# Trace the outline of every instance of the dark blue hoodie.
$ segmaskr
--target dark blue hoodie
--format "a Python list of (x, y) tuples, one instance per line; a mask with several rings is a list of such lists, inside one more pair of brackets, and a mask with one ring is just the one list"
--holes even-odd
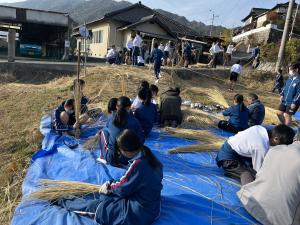
[(108, 164), (115, 165), (119, 163), (119, 159), (117, 158), (116, 157), (116, 140), (117, 138), (123, 130), (128, 129), (133, 130), (138, 136), (141, 144), (144, 144), (145, 140), (145, 136), (143, 132), (142, 128), (138, 120), (134, 117), (132, 113), (127, 112), (127, 121), (126, 125), (120, 128), (115, 126), (113, 122), (114, 120), (115, 115), (114, 115), (108, 119), (108, 121), (106, 125), (106, 130), (108, 133), (109, 139), (108, 137), (108, 142), (107, 146), (109, 153), (107, 160)]
[(75, 117), (75, 113), (74, 112), (70, 114), (69, 115), (69, 120), (67, 124), (68, 125), (63, 124), (63, 123), (60, 118), (60, 114), (63, 112), (65, 112), (65, 110), (64, 106), (65, 102), (64, 102), (55, 110), (54, 117), (54, 129), (57, 131), (69, 131), (73, 129), (73, 125), (74, 125), (76, 121)]
[(100, 196), (103, 198), (97, 209), (95, 219), (100, 224), (115, 225), (119, 224), (134, 225), (146, 225), (151, 224), (159, 217), (161, 205), (161, 196), (163, 172), (161, 167), (156, 168), (152, 168), (142, 152), (141, 151), (138, 155), (129, 161), (129, 168), (120, 179), (109, 184), (109, 191), (110, 195)]
[(150, 133), (156, 120), (157, 116), (157, 106), (152, 103), (148, 104), (150, 105), (146, 105), (142, 104), (139, 108), (136, 109), (134, 116), (137, 118), (141, 125), (145, 135), (147, 137)]
[(281, 96), (283, 96), (282, 104), (286, 106), (290, 106), (292, 104), (296, 104), (298, 107), (300, 104), (300, 75), (299, 75), (295, 77), (289, 77), (287, 81), (281, 94)]
[(241, 111), (240, 109), (240, 104), (229, 107), (231, 108), (226, 109), (223, 113), (224, 116), (228, 116), (230, 117), (228, 122), (234, 127), (237, 128), (244, 129), (248, 128), (249, 111), (246, 107), (244, 111)]

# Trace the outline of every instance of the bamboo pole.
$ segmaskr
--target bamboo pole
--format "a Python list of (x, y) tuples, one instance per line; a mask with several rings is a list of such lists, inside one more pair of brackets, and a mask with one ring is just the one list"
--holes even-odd
[(77, 68), (77, 78), (74, 83), (74, 87), (75, 107), (75, 114), (76, 122), (75, 133), (75, 137), (77, 140), (80, 136), (80, 129), (79, 120), (81, 108), (80, 88), (79, 78), (80, 76), (80, 65), (81, 49), (81, 45), (78, 46), (78, 51)]

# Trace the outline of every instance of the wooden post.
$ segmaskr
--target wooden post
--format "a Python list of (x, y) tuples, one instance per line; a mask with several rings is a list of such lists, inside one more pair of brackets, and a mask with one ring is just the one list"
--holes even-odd
[(81, 50), (81, 46), (79, 43), (78, 50), (77, 68), (77, 78), (74, 83), (74, 88), (75, 106), (75, 115), (76, 121), (75, 134), (75, 138), (78, 139), (79, 139), (80, 135), (80, 129), (79, 120), (81, 109), (81, 100), (80, 93), (81, 93), (79, 80), (80, 74), (80, 66)]

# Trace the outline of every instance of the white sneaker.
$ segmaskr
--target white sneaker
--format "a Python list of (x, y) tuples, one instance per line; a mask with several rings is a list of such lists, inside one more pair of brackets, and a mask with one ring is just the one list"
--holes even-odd
[(156, 79), (155, 82), (156, 85), (159, 81), (159, 79)]
[(107, 164), (107, 161), (103, 159), (102, 160), (99, 156), (99, 158), (97, 158), (97, 161), (103, 164)]
[(158, 76), (160, 80), (161, 77), (161, 74), (159, 72)]

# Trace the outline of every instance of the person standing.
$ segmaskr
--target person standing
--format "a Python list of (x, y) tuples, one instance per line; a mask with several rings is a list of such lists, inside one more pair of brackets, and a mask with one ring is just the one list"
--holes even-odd
[(282, 69), (279, 69), (277, 74), (276, 76), (276, 80), (274, 86), (272, 90), (273, 94), (277, 89), (278, 91), (279, 95), (282, 91), (283, 86), (284, 88), (284, 79), (282, 73)]
[(128, 53), (126, 55), (125, 61), (127, 64), (130, 60), (131, 62), (130, 57), (132, 56), (133, 48), (133, 40), (132, 36), (131, 36), (126, 45), (127, 51)]
[(252, 54), (251, 58), (252, 62), (252, 68), (255, 69), (259, 66), (260, 62), (260, 46), (258, 43), (257, 46), (252, 50)]
[(143, 41), (140, 35), (140, 32), (138, 31), (137, 30), (136, 35), (133, 41), (133, 45), (132, 60), (132, 64), (135, 66), (137, 66), (138, 62), (137, 64), (137, 58), (140, 54), (142, 41)]
[(232, 91), (233, 91), (235, 85), (237, 81), (238, 76), (241, 75), (243, 67), (242, 68), (241, 61), (239, 60), (231, 67), (230, 82), (231, 82), (229, 90)]
[(151, 54), (151, 58), (154, 64), (154, 71), (156, 78), (156, 84), (158, 81), (161, 77), (160, 72), (161, 64), (163, 56), (163, 52), (158, 48), (158, 44), (156, 42), (154, 45), (154, 48)]
[(286, 83), (281, 94), (280, 101), (281, 101), (277, 115), (281, 123), (286, 125), (290, 125), (292, 120), (292, 115), (294, 115), (297, 111), (300, 105), (300, 73), (299, 75), (300, 69), (300, 63), (294, 63), (289, 66), (289, 74), (290, 76), (286, 82)]
[(224, 67), (229, 65), (230, 61), (231, 63), (232, 55), (233, 51), (235, 51), (234, 44), (232, 43), (231, 42), (228, 46), (225, 54)]
[(184, 58), (184, 67), (187, 68), (188, 68), (189, 64), (191, 63), (192, 55), (192, 51), (191, 46), (189, 42), (186, 42), (185, 45), (183, 54)]

